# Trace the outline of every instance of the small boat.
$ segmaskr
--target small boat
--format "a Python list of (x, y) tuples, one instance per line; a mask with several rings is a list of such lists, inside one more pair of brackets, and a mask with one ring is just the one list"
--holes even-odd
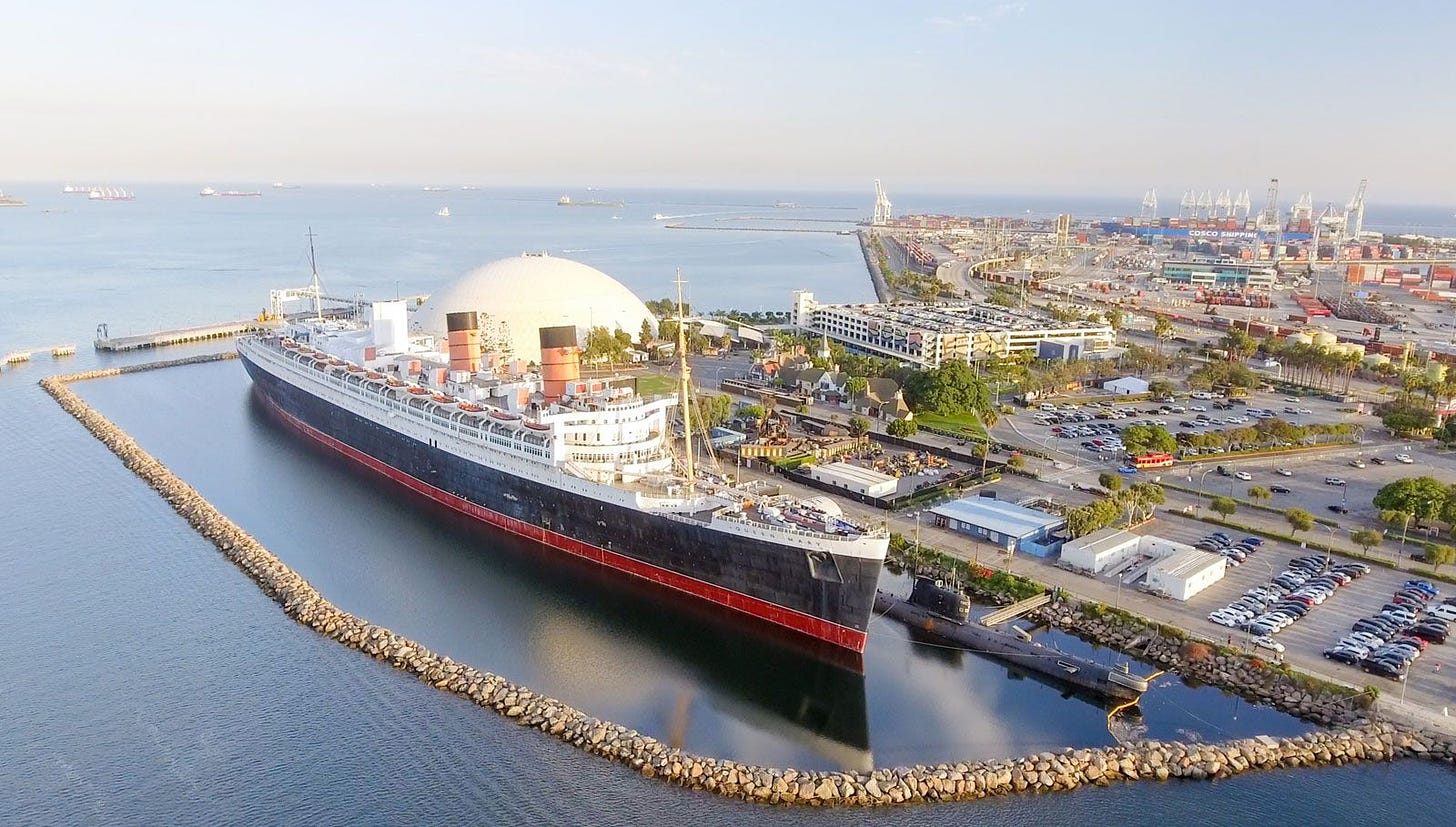
[(457, 404), (461, 410), (474, 413), (485, 412), (483, 407), (467, 401), (462, 401)]
[(364, 371), (362, 367), (352, 364), (347, 365), (347, 370), (352, 373), (360, 373)]
[(529, 428), (540, 431), (551, 431), (551, 425), (533, 421), (525, 421), (525, 425)]
[(444, 207), (439, 210), (436, 213), (437, 216), (445, 217), (449, 217), (451, 213), (448, 207)]
[(376, 371), (368, 371), (366, 374), (366, 378), (373, 380), (380, 380), (384, 379), (384, 375)]
[(328, 363), (332, 366), (344, 366), (346, 363), (341, 359), (335, 358), (331, 358)]
[(454, 398), (443, 394), (436, 393), (431, 396), (431, 399), (436, 402), (444, 404), (452, 404), (455, 402)]
[(430, 393), (427, 389), (417, 386), (413, 386), (408, 389), (408, 393), (415, 395), (425, 395)]
[(393, 377), (390, 377), (385, 380), (387, 384), (392, 387), (401, 387), (405, 384), (400, 380)]
[(520, 420), (522, 417), (518, 414), (497, 410), (490, 411), (490, 416), (493, 418), (506, 421), (511, 421)]
[(211, 187), (206, 187), (199, 191), (199, 197), (209, 197), (217, 195), (217, 191)]

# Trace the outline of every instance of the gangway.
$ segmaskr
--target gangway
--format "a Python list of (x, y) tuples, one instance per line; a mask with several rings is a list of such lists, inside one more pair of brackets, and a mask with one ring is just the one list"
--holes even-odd
[(1001, 624), (1030, 612), (1049, 603), (1052, 598), (1051, 594), (1045, 592), (990, 612), (980, 618), (981, 624), (985, 626), (993, 626)]

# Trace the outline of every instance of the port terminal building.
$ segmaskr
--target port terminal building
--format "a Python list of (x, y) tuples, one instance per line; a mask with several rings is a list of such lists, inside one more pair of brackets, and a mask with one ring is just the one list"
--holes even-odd
[(1161, 276), (1172, 284), (1208, 289), (1233, 290), (1249, 289), (1266, 291), (1273, 288), (1277, 280), (1277, 274), (1274, 268), (1266, 265), (1230, 260), (1202, 261), (1196, 260), (1168, 260), (1161, 265)]
[(1104, 324), (1058, 322), (1039, 312), (970, 303), (820, 304), (809, 291), (794, 291), (789, 326), (816, 336), (828, 336), (854, 352), (896, 359), (931, 368), (952, 360), (971, 362), (982, 359), (1005, 357), (1026, 350), (1038, 355), (1043, 341), (1076, 342), (1080, 358), (1096, 358), (1113, 348), (1113, 330)]
[(1056, 552), (1061, 542), (1052, 535), (1067, 525), (1065, 518), (1054, 514), (988, 497), (972, 496), (936, 506), (928, 511), (934, 525), (987, 540), (1008, 551), (1019, 551), (1046, 558)]

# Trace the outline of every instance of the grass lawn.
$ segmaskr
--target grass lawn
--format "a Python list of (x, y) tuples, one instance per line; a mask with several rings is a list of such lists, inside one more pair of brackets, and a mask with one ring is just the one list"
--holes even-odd
[(674, 376), (648, 373), (637, 376), (637, 382), (638, 394), (646, 399), (656, 396), (676, 394), (678, 389), (678, 379)]
[(948, 416), (932, 413), (916, 414), (913, 421), (923, 427), (934, 428), (951, 432), (962, 433), (974, 438), (987, 439), (988, 435), (983, 424), (975, 413), (969, 412), (954, 416)]

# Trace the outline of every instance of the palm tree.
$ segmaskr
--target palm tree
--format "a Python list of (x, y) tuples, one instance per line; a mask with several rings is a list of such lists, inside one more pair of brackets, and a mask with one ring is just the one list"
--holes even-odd
[(1154, 318), (1153, 333), (1158, 344), (1158, 353), (1161, 355), (1163, 347), (1163, 343), (1173, 337), (1174, 327), (1170, 320), (1160, 314)]

